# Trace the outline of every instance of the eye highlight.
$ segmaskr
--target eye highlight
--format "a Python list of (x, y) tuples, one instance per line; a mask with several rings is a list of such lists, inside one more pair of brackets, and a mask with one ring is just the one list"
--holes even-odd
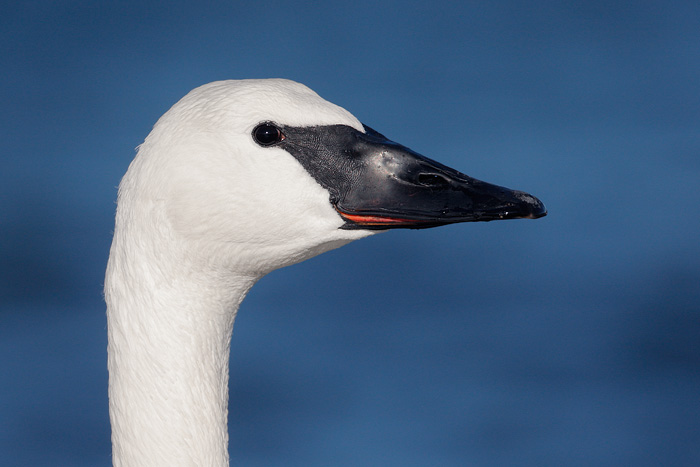
[(253, 129), (252, 134), (253, 138), (256, 142), (258, 144), (265, 147), (273, 145), (280, 142), (286, 138), (278, 127), (271, 123), (267, 122), (260, 124)]

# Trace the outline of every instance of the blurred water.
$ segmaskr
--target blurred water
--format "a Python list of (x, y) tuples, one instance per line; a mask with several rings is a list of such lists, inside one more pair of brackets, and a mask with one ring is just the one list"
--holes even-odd
[(234, 332), (231, 369), (231, 451), (235, 462), (251, 465), (700, 465), (700, 286), (700, 212), (700, 9), (694, 2), (557, 2), (454, 5), (384, 2), (327, 6), (284, 2), (193, 5), (187, 3), (113, 4), (29, 2), (1, 7), (2, 169), (0, 173), (0, 452), (2, 466), (110, 465), (104, 306), (101, 295), (118, 181), (154, 121), (189, 89), (214, 79), (283, 76), (302, 81), (389, 137), (478, 178), (532, 192), (546, 203), (551, 215), (541, 220), (453, 226), (421, 232), (392, 232), (364, 240), (264, 278), (243, 303)]

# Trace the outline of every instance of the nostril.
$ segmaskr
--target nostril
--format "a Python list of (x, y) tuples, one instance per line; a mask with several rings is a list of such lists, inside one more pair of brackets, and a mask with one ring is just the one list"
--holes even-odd
[(431, 173), (422, 173), (417, 176), (417, 182), (421, 185), (429, 187), (438, 188), (444, 188), (449, 186), (449, 181), (443, 176), (439, 174)]

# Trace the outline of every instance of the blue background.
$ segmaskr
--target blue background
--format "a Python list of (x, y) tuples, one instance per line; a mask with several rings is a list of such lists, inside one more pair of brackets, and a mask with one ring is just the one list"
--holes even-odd
[(4, 2), (0, 9), (0, 152), (0, 459), (3, 466), (107, 466), (110, 462), (104, 303), (100, 292), (111, 238), (117, 184), (155, 120), (190, 89), (217, 79), (283, 77), (300, 81), (396, 141), (480, 179), (531, 192), (546, 202), (550, 216), (539, 220), (456, 225), (425, 231), (395, 231), (367, 239), (265, 277), (244, 301), (234, 329), (231, 370), (231, 452), (238, 465), (638, 465), (700, 465), (700, 3), (658, 1), (504, 2), (377, 2)]

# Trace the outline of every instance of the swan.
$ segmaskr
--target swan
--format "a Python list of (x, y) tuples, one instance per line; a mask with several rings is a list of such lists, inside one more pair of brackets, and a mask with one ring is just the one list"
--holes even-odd
[(534, 196), (476, 180), (401, 146), (360, 122), (346, 110), (327, 101), (302, 84), (283, 79), (218, 81), (193, 89), (159, 119), (141, 146), (119, 185), (114, 234), (105, 279), (108, 328), (109, 404), (114, 466), (228, 466), (228, 376), (230, 341), (237, 309), (251, 287), (265, 274), (386, 229), (399, 228), (427, 228), (451, 223), (518, 218), (538, 218), (547, 214), (544, 205)]

